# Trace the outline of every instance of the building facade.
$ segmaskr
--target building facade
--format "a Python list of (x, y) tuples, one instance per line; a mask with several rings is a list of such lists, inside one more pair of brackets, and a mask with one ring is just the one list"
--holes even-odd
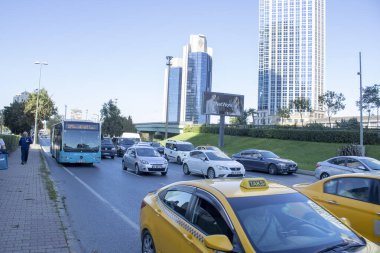
[[(170, 75), (168, 79), (168, 69), (165, 70), (165, 75), (164, 84), (165, 82), (164, 91), (164, 111), (163, 115), (166, 116), (166, 103), (168, 103), (168, 122), (180, 122), (181, 103), (182, 85), (182, 58), (173, 58), (171, 62)], [(164, 121), (167, 119), (165, 117)]]
[[(165, 70), (165, 74), (164, 117), (166, 117), (166, 101), (168, 101), (168, 122), (185, 122), (195, 124), (202, 124), (209, 123), (209, 117), (201, 113), (203, 95), (205, 91), (211, 91), (212, 83), (212, 49), (207, 46), (207, 38), (203, 35), (191, 35), (189, 44), (183, 47), (183, 55), (182, 59), (178, 58), (173, 58), (169, 77), (168, 79), (167, 70)], [(169, 99), (167, 100), (167, 94), (169, 94)]]
[(30, 93), (26, 91), (23, 92), (14, 96), (13, 100), (14, 102), (23, 103), (27, 101), (30, 95)]
[(290, 106), (292, 101), (298, 98), (308, 99), (312, 112), (304, 112), (302, 117), (305, 122), (325, 117), (317, 98), (324, 93), (325, 57), (325, 0), (260, 0), (259, 7), (259, 64), (258, 97), (258, 111), (257, 124), (276, 124), (280, 122), (277, 113), (280, 108), (290, 108), (291, 118), (288, 122), (296, 125), (300, 120), (299, 112)]

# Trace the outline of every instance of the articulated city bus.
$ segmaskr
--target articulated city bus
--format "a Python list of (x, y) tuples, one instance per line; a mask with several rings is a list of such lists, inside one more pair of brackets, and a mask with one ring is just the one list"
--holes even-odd
[(63, 121), (53, 126), (51, 132), (51, 153), (53, 158), (55, 158), (58, 163), (85, 163), (89, 164), (101, 162), (101, 130), (100, 123), (88, 121), (64, 120)]

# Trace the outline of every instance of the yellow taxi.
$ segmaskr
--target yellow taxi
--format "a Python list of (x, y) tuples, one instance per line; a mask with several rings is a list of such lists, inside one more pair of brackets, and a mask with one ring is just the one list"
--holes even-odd
[(312, 184), (302, 184), (294, 185), (293, 187), (327, 209), (338, 217), (344, 217), (348, 219), (351, 224), (351, 227), (370, 240), (376, 243), (380, 243), (380, 174), (364, 174), (357, 173), (353, 174), (344, 174), (330, 177)]
[(142, 202), (140, 216), (140, 228), (142, 247), (142, 253), (156, 253), (231, 252), (241, 253), (260, 252), (293, 253), (321, 252), (380, 252), (380, 248), (375, 244), (365, 239), (355, 232), (334, 216), (302, 194), (288, 187), (267, 181), (263, 178), (246, 178), (242, 179), (220, 179), (179, 182), (169, 185), (147, 195)]

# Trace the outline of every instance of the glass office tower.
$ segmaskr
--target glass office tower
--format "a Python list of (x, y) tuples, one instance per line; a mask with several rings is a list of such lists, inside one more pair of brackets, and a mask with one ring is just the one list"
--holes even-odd
[(203, 94), (206, 91), (211, 91), (212, 83), (212, 49), (207, 47), (207, 41), (205, 35), (190, 35), (190, 43), (183, 48), (183, 63), (182, 86), (181, 122), (191, 122), (194, 124), (202, 124), (209, 123), (209, 117), (201, 113)]
[[(310, 99), (313, 114), (305, 114), (306, 122), (312, 118), (320, 118), (324, 115), (320, 108), (318, 100), (318, 96), (323, 94), (324, 90), (325, 44), (325, 0), (260, 0), (259, 5), (259, 62), (258, 107), (259, 115), (257, 124), (274, 124), (278, 122), (277, 111), (281, 108), (289, 108), (290, 102), (299, 97)], [(293, 110), (291, 110), (293, 120), (297, 121), (297, 113)]]
[[(182, 58), (173, 58), (171, 62), (172, 64), (170, 70), (169, 85), (168, 82), (168, 76), (167, 78), (168, 71), (167, 67), (165, 70), (165, 74), (164, 105), (165, 103), (164, 110), (165, 110), (164, 114), (164, 118), (166, 114), (166, 103), (167, 101), (169, 106), (168, 109), (168, 122), (179, 122), (180, 120), (181, 103), (182, 85)], [(168, 101), (167, 98), (168, 94), (169, 94)], [(167, 94), (167, 90), (170, 92)], [(167, 119), (165, 118), (164, 121)]]

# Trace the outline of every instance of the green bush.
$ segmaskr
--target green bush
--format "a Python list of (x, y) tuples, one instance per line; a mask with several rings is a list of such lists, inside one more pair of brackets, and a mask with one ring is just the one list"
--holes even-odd
[(344, 146), (343, 146), (338, 149), (337, 154), (339, 156), (363, 156), (366, 154), (362, 154), (362, 153), (361, 149), (359, 145), (349, 144)]
[[(225, 129), (225, 135), (240, 136), (248, 136), (258, 138), (267, 138), (289, 140), (334, 143), (359, 143), (359, 131), (324, 128), (316, 129), (306, 127), (304, 128), (285, 128), (267, 127), (253, 128), (241, 127), (243, 128), (227, 126)], [(185, 127), (184, 132), (206, 133), (219, 134), (219, 126), (207, 126), (203, 125), (201, 126), (189, 126)], [(364, 145), (373, 145), (380, 144), (380, 136), (376, 131), (364, 131)]]
[(20, 137), (19, 135), (4, 135), (0, 134), (0, 139), (1, 137), (4, 141), (8, 152), (12, 152), (16, 150), (18, 146), (18, 144)]

